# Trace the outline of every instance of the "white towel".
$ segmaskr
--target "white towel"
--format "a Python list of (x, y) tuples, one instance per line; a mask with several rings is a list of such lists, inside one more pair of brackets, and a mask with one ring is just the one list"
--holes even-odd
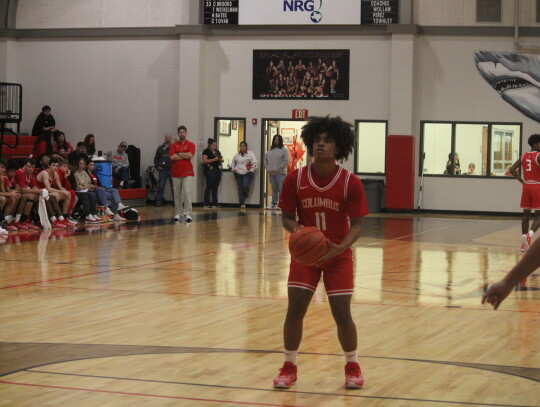
[(39, 198), (39, 203), (38, 212), (40, 220), (40, 222), (44, 229), (51, 229), (51, 225), (48, 216), (45, 201), (50, 199), (49, 198), (49, 193), (47, 189), (42, 189), (42, 192)]

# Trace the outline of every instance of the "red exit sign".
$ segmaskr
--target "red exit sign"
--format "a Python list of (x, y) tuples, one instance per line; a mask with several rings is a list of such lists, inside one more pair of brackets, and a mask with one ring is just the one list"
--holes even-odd
[(292, 118), (295, 119), (307, 119), (308, 117), (308, 110), (306, 109), (293, 109), (292, 112)]

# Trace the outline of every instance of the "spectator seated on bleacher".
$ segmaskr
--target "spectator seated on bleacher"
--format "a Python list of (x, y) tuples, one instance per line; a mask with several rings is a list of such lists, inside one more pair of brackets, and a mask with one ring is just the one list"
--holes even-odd
[[(39, 204), (40, 198), (49, 192), (44, 193), (43, 190), (46, 189), (43, 183), (34, 176), (35, 162), (31, 157), (24, 160), (24, 167), (16, 171), (14, 179), (15, 179), (16, 187), (22, 196), (26, 198), (26, 203), (20, 214), (21, 205), (17, 208), (14, 223), (18, 229), (38, 229), (45, 222), (51, 222), (53, 228), (64, 229), (67, 227), (63, 224), (63, 217), (62, 212), (54, 195), (50, 195), (48, 198), (43, 200), (44, 208)], [(32, 209), (35, 206), (40, 218), (40, 225), (32, 224), (31, 219)]]
[(71, 144), (67, 141), (64, 133), (63, 132), (59, 132), (57, 139), (55, 143), (53, 143), (53, 151), (57, 153), (62, 157), (67, 159), (69, 154), (74, 151), (74, 149)]
[(108, 151), (107, 158), (112, 164), (113, 177), (120, 180), (119, 188), (128, 188), (129, 174), (129, 160), (127, 155), (126, 150), (128, 146), (127, 142), (123, 141), (118, 145), (117, 151)]
[(17, 197), (16, 199), (17, 203), (16, 203), (11, 211), (6, 210), (9, 208), (4, 208), (5, 210), (7, 224), (6, 229), (8, 231), (17, 231), (18, 229), (16, 225), (14, 220), (16, 213), (21, 213), (18, 207), (24, 208), (26, 203), (25, 199), (20, 192), (16, 187), (15, 176), (16, 172), (20, 167), (17, 161), (13, 159), (8, 162), (7, 167), (6, 176), (7, 174), (7, 183), (4, 177), (4, 189), (9, 191), (13, 194), (14, 192)]
[[(106, 207), (106, 214), (111, 217), (115, 221), (125, 221), (125, 218), (122, 217), (117, 213), (129, 207), (124, 205), (121, 201), (118, 190), (115, 188), (107, 188), (103, 187), (94, 171), (95, 165), (93, 161), (88, 162), (87, 170), (88, 174), (91, 178), (95, 186), (95, 190), (97, 197), (98, 204)], [(107, 205), (107, 201), (111, 201), (110, 209)]]
[(59, 162), (58, 159), (51, 159), (50, 164), (47, 169), (43, 170), (37, 175), (36, 180), (37, 187), (41, 189), (46, 189), (49, 195), (49, 200), (55, 198), (51, 201), (53, 214), (50, 220), (53, 228), (58, 229), (72, 228), (76, 225), (68, 220), (68, 211), (70, 206), (70, 202), (72, 198), (71, 194), (67, 191), (55, 187), (59, 184), (57, 171), (59, 166)]
[(40, 156), (44, 154), (51, 155), (53, 151), (53, 146), (51, 140), (51, 135), (41, 134), (37, 139), (34, 144), (34, 148), (32, 154), (32, 158), (38, 160)]
[(75, 224), (78, 222), (71, 216), (75, 205), (78, 201), (76, 194), (71, 185), (69, 178), (71, 174), (69, 167), (68, 160), (59, 157), (59, 166), (57, 172), (58, 177), (54, 178), (56, 183), (55, 188), (60, 190), (69, 192), (71, 196), (70, 203), (67, 211), (68, 217), (67, 217), (70, 222)]
[(86, 152), (89, 156), (90, 157), (94, 156), (96, 154), (95, 139), (94, 135), (92, 134), (87, 134), (87, 135), (84, 140), (84, 143), (86, 147)]
[(97, 210), (96, 206), (97, 196), (95, 192), (95, 186), (92, 181), (92, 180), (86, 171), (86, 158), (81, 158), (78, 163), (78, 167), (70, 177), (69, 179), (72, 186), (75, 191), (78, 198), (83, 206), (83, 209), (85, 213), (85, 224), (99, 224), (104, 222), (97, 217)]
[(41, 113), (37, 117), (35, 121), (34, 125), (32, 129), (32, 135), (39, 137), (46, 135), (50, 138), (56, 130), (56, 123), (54, 118), (51, 113), (51, 107), (47, 105), (43, 107)]
[(43, 171), (48, 169), (51, 158), (48, 154), (43, 154), (39, 156), (39, 157), (36, 161), (36, 167), (33, 173), (37, 176), (39, 172)]
[(10, 231), (16, 231), (17, 229), (12, 223), (13, 219), (13, 215), (21, 196), (18, 192), (12, 189), (12, 185), (6, 173), (7, 169), (7, 165), (4, 161), (0, 160), (0, 207), (2, 211), (0, 218), (5, 221), (5, 229), (2, 225), (0, 228), (5, 231), (5, 233), (0, 230), (0, 234), (4, 234)]
[(86, 148), (84, 142), (78, 142), (75, 150), (71, 152), (68, 156), (68, 159), (69, 165), (75, 167), (75, 169), (77, 169), (79, 165), (80, 160), (84, 158), (87, 162), (88, 160), (88, 156), (86, 152)]

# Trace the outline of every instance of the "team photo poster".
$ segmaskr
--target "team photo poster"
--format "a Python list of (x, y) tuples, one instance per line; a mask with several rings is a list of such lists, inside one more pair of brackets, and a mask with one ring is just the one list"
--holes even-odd
[(325, 100), (349, 100), (349, 72), (350, 50), (253, 50), (253, 99), (302, 99)]

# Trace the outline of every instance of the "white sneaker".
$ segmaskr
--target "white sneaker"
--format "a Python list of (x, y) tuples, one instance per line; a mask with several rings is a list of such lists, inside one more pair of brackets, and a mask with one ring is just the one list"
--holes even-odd
[(180, 217), (181, 216), (177, 215), (175, 217), (174, 215), (173, 222), (173, 223), (178, 224), (176, 223), (180, 223)]
[(7, 235), (8, 233), (8, 231), (1, 227), (0, 228), (0, 235)]
[(85, 219), (85, 224), (89, 224), (93, 225), (97, 223), (94, 219), (92, 215), (88, 215)]
[(103, 223), (103, 220), (97, 216), (92, 214), (90, 215), (92, 219), (95, 223)]
[(118, 221), (123, 222), (127, 220), (118, 214), (118, 213), (114, 215), (113, 219), (114, 221)]
[(129, 208), (130, 207), (125, 205), (121, 202), (119, 203), (118, 204), (117, 210), (120, 211), (124, 210), (125, 209)]
[(273, 210), (277, 208), (275, 205), (268, 205), (270, 206), (266, 207), (266, 209), (271, 210)]
[(190, 215), (186, 215), (185, 218), (186, 223), (191, 223), (192, 221), (192, 219)]
[(105, 213), (107, 214), (105, 215), (113, 216), (114, 214), (110, 208), (108, 207), (106, 207)]

